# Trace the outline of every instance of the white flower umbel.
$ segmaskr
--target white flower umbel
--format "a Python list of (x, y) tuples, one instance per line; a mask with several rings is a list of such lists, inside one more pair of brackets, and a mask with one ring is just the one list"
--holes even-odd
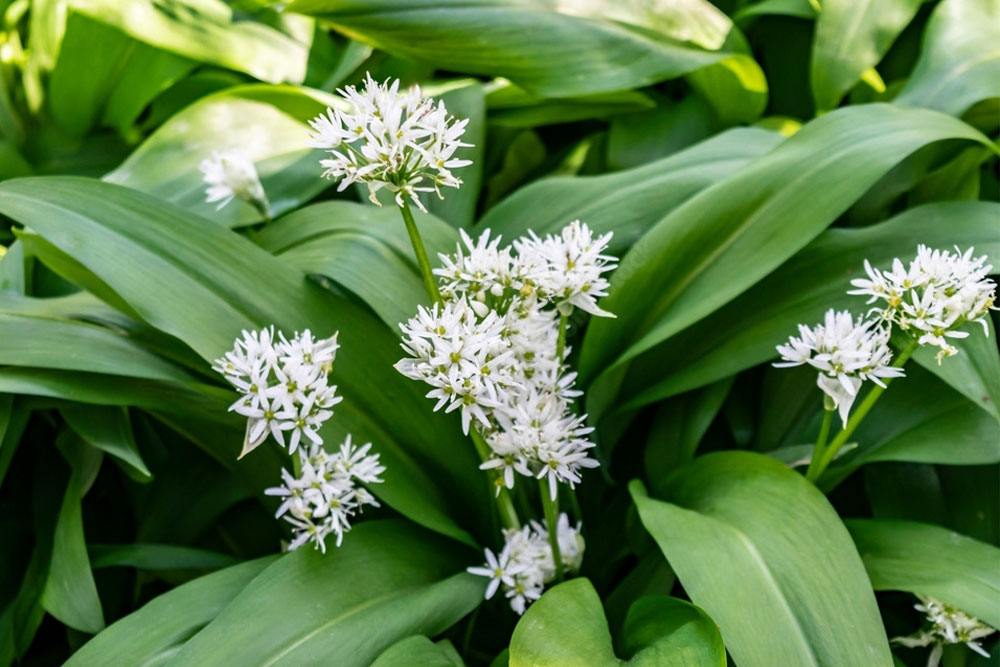
[(986, 658), (990, 657), (978, 641), (997, 631), (993, 628), (952, 606), (929, 597), (919, 596), (921, 603), (914, 606), (917, 610), (923, 612), (930, 627), (911, 636), (894, 638), (892, 641), (908, 647), (920, 647), (933, 646), (928, 658), (927, 667), (937, 667), (941, 659), (944, 646), (948, 644), (964, 644), (970, 649)]
[(371, 443), (355, 448), (349, 434), (337, 452), (327, 453), (319, 443), (313, 443), (298, 450), (301, 473), (296, 476), (283, 468), (281, 486), (267, 489), (265, 494), (284, 498), (276, 513), (276, 518), (282, 517), (292, 525), (294, 536), (287, 549), (293, 550), (310, 541), (325, 553), (326, 548), (325, 539), (330, 534), (336, 535), (336, 545), (341, 546), (344, 534), (350, 530), (352, 520), (367, 505), (378, 507), (378, 502), (361, 484), (382, 483), (380, 475), (385, 469), (379, 462), (379, 454), (369, 454)]
[(883, 320), (911, 333), (920, 345), (928, 345), (940, 348), (937, 356), (938, 364), (945, 357), (955, 355), (958, 350), (948, 340), (966, 338), (969, 334), (958, 329), (967, 322), (979, 322), (988, 336), (987, 315), (996, 302), (996, 284), (987, 277), (992, 270), (985, 256), (973, 257), (973, 247), (962, 253), (957, 247), (954, 252), (932, 249), (920, 244), (916, 256), (906, 267), (900, 259), (894, 259), (890, 270), (881, 271), (865, 261), (866, 278), (852, 280), (853, 289), (848, 293), (869, 296), (868, 304), (880, 302), (874, 309)]
[(266, 218), (270, 218), (269, 205), (266, 195), (253, 162), (239, 148), (226, 151), (214, 151), (199, 164), (199, 169), (203, 175), (203, 180), (206, 185), (206, 201), (210, 203), (219, 202), (216, 209), (220, 210), (236, 197), (254, 206)]
[[(488, 601), (501, 587), (513, 611), (521, 615), (529, 604), (540, 597), (546, 585), (556, 579), (555, 563), (545, 527), (537, 522), (533, 521), (520, 529), (504, 531), (505, 546), (497, 556), (491, 550), (485, 549), (486, 565), (481, 567), (468, 567), (467, 572), (491, 579), (484, 596)], [(571, 572), (578, 571), (582, 561), (585, 544), (579, 523), (573, 528), (565, 514), (560, 514), (557, 525), (557, 534), (563, 568)]]
[(233, 349), (214, 362), (213, 369), (222, 374), (242, 395), (229, 409), (248, 418), (246, 437), (240, 457), (252, 451), (271, 435), (283, 447), (287, 445), (293, 454), (304, 437), (315, 444), (323, 444), (318, 432), (324, 422), (333, 415), (332, 407), (343, 399), (336, 395), (336, 386), (329, 383), (329, 377), (338, 347), (337, 334), (325, 339), (316, 339), (309, 330), (297, 333), (289, 340), (279, 331), (276, 338), (274, 327), (269, 327), (258, 332), (243, 331), (242, 338), (236, 340)]
[(564, 227), (558, 235), (549, 235), (541, 239), (531, 232), (529, 237), (514, 242), (523, 280), (537, 288), (542, 298), (553, 301), (565, 315), (575, 306), (593, 315), (611, 317), (615, 315), (597, 307), (596, 300), (606, 295), (609, 284), (602, 274), (615, 268), (617, 259), (604, 253), (612, 236), (610, 232), (596, 238), (586, 224), (577, 220)]
[(786, 344), (776, 347), (783, 360), (773, 365), (777, 367), (788, 367), (807, 364), (819, 370), (817, 385), (832, 399), (846, 427), (848, 415), (860, 388), (865, 380), (870, 380), (881, 386), (885, 386), (881, 379), (903, 376), (903, 369), (891, 365), (892, 353), (888, 345), (889, 330), (871, 321), (855, 320), (849, 311), (836, 312), (832, 309), (826, 313), (823, 323), (811, 328), (799, 324), (799, 337), (791, 337)]
[(454, 157), (458, 148), (472, 145), (460, 141), (469, 120), (459, 120), (448, 114), (445, 104), (423, 96), (417, 85), (401, 93), (399, 80), (379, 84), (368, 73), (362, 91), (350, 86), (337, 91), (351, 107), (350, 112), (332, 108), (309, 122), (313, 130), (308, 145), (328, 151), (330, 157), (321, 160), (325, 176), (340, 180), (339, 191), (354, 183), (366, 183), (371, 200), (378, 205), (377, 192), (384, 187), (394, 193), (397, 202), (401, 207), (406, 196), (424, 211), (418, 192), (435, 192), (441, 197), (440, 187), (459, 188), (461, 181), (451, 170), (469, 165), (471, 161)]

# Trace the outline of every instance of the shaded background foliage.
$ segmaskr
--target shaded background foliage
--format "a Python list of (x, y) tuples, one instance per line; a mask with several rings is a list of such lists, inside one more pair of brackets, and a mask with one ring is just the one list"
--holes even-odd
[[(811, 372), (770, 369), (774, 348), (794, 326), (853, 303), (843, 292), (865, 257), (877, 265), (912, 252), (916, 244), (973, 246), (1000, 263), (1000, 187), (995, 140), (1000, 130), (1000, 5), (996, 0), (823, 0), (732, 1), (298, 0), (283, 11), (265, 0), (0, 0), (0, 523), (0, 663), (138, 664), (304, 663), (337, 657), (337, 664), (595, 664), (628, 658), (637, 664), (723, 665), (850, 665), (924, 664), (921, 651), (889, 647), (885, 638), (917, 629), (911, 593), (933, 595), (999, 626), (1000, 375), (995, 312), (990, 338), (970, 337), (943, 367), (920, 353), (819, 484), (831, 502), (786, 465), (808, 456), (822, 410)], [(570, 340), (603, 464), (578, 491), (588, 548), (581, 577), (545, 595), (518, 626), (501, 603), (480, 604), (484, 583), (463, 572), (500, 535), (473, 450), (452, 418), (432, 413), (419, 387), (396, 374), (397, 327), (425, 297), (396, 211), (374, 207), (353, 189), (338, 195), (319, 177), (318, 152), (305, 147), (306, 123), (366, 72), (421, 85), (469, 123), (465, 185), (417, 218), (430, 252), (449, 252), (462, 229), (493, 229), (506, 237), (554, 231), (576, 217), (614, 235), (613, 251), (623, 258), (604, 306), (619, 319), (575, 323)], [(343, 350), (333, 372), (345, 400), (322, 434), (329, 444), (348, 432), (374, 443), (388, 469), (376, 493), (385, 505), (325, 558), (308, 550), (277, 557), (282, 531), (262, 490), (275, 483), (285, 455), (269, 446), (236, 463), (243, 427), (225, 411), (234, 396), (208, 368), (242, 328), (268, 325), (339, 334)], [(219, 212), (205, 202), (197, 163), (212, 149), (239, 146), (256, 162), (277, 220), (265, 227), (252, 207), (237, 201)]]

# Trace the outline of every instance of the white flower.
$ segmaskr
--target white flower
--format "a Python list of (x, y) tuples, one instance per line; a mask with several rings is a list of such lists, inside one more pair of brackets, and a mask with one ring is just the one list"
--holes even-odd
[(599, 308), (596, 303), (597, 299), (606, 295), (610, 283), (601, 275), (615, 268), (617, 260), (611, 256), (602, 254), (612, 236), (610, 232), (595, 239), (589, 227), (577, 220), (564, 227), (558, 236), (549, 235), (542, 239), (530, 231), (530, 238), (523, 238), (514, 242), (524, 280), (535, 286), (543, 298), (554, 301), (563, 313), (568, 314), (574, 306), (594, 315), (611, 317), (615, 315)]
[(226, 151), (214, 151), (200, 162), (199, 169), (203, 175), (203, 180), (206, 185), (206, 199), (208, 203), (219, 202), (217, 210), (223, 208), (234, 198), (238, 198), (254, 206), (266, 217), (270, 217), (268, 201), (253, 162), (239, 148)]
[(313, 130), (308, 145), (326, 150), (331, 157), (321, 160), (325, 176), (340, 180), (339, 191), (354, 183), (367, 183), (372, 202), (379, 204), (376, 194), (383, 187), (396, 194), (396, 201), (401, 207), (408, 196), (421, 210), (425, 210), (418, 196), (419, 192), (435, 192), (441, 197), (440, 186), (458, 188), (462, 182), (450, 170), (470, 165), (471, 161), (453, 157), (457, 149), (472, 145), (461, 142), (468, 120), (458, 120), (449, 115), (443, 103), (422, 96), (418, 86), (400, 93), (398, 80), (378, 84), (368, 73), (362, 92), (351, 86), (337, 91), (352, 108), (349, 112), (331, 109), (309, 122)]
[[(555, 563), (545, 527), (533, 521), (519, 530), (508, 530), (504, 532), (505, 544), (498, 557), (488, 549), (484, 550), (487, 562), (484, 567), (469, 567), (467, 572), (491, 579), (484, 599), (491, 599), (501, 586), (513, 610), (521, 616), (529, 604), (540, 597), (546, 584), (552, 582), (556, 575)], [(571, 526), (566, 514), (560, 514), (557, 523), (557, 536), (563, 568), (570, 572), (577, 572), (582, 561), (585, 543), (581, 533), (581, 525)]]
[(490, 240), (491, 231), (487, 228), (475, 242), (464, 230), (460, 230), (461, 241), (454, 256), (439, 254), (442, 266), (432, 272), (439, 277), (442, 294), (450, 295), (461, 292), (466, 292), (474, 299), (484, 301), (487, 293), (495, 297), (501, 297), (505, 289), (512, 287), (519, 289), (520, 283), (516, 282), (515, 269), (515, 262), (509, 247), (500, 248), (501, 237), (497, 236)]
[(911, 330), (920, 345), (929, 345), (939, 348), (938, 363), (945, 357), (955, 355), (958, 350), (947, 340), (967, 337), (969, 333), (956, 330), (966, 322), (979, 322), (988, 336), (986, 317), (996, 301), (996, 284), (987, 277), (992, 270), (985, 256), (973, 257), (974, 248), (970, 248), (963, 253), (957, 247), (954, 252), (932, 249), (920, 244), (915, 257), (907, 267), (898, 258), (893, 260), (891, 271), (879, 271), (866, 260), (865, 269), (868, 277), (852, 280), (855, 289), (848, 293), (869, 296), (868, 303), (883, 302), (873, 310), (885, 321), (904, 330)]
[(891, 366), (892, 354), (888, 344), (890, 335), (889, 330), (872, 321), (854, 320), (849, 311), (837, 312), (831, 309), (825, 314), (824, 323), (811, 328), (799, 324), (799, 337), (791, 337), (786, 344), (776, 347), (783, 360), (773, 366), (788, 367), (809, 364), (820, 372), (816, 383), (832, 399), (846, 427), (848, 415), (863, 381), (870, 380), (884, 387), (882, 379), (903, 376), (903, 369)]
[(291, 431), (288, 445), (291, 453), (295, 452), (303, 437), (316, 444), (323, 443), (318, 431), (333, 414), (332, 407), (342, 400), (336, 393), (336, 386), (329, 383), (329, 376), (338, 347), (336, 334), (326, 339), (315, 339), (308, 329), (288, 340), (280, 331), (276, 337), (272, 326), (257, 332), (244, 331), (242, 338), (235, 341), (234, 348), (215, 361), (212, 368), (222, 374), (242, 395), (229, 409), (248, 418), (247, 435), (240, 458), (253, 450), (271, 435), (283, 448), (286, 444), (284, 432)]
[(400, 361), (394, 366), (410, 379), (421, 380), (435, 388), (426, 395), (437, 400), (435, 411), (446, 406), (446, 412), (461, 409), (463, 432), (468, 433), (473, 418), (484, 427), (490, 427), (489, 410), (502, 404), (505, 394), (511, 387), (509, 367), (512, 356), (501, 334), (505, 322), (492, 310), (480, 319), (466, 298), (443, 305), (435, 304), (430, 310), (419, 306), (417, 315), (400, 327), (404, 335), (402, 346), (411, 356)]
[(276, 513), (276, 518), (284, 517), (293, 527), (293, 539), (288, 548), (292, 551), (309, 541), (315, 542), (315, 547), (325, 552), (325, 537), (335, 533), (337, 546), (341, 545), (344, 534), (350, 530), (352, 517), (362, 512), (364, 505), (379, 506), (373, 496), (357, 483), (379, 483), (383, 481), (379, 476), (385, 469), (379, 462), (379, 454), (368, 455), (371, 443), (358, 448), (353, 447), (349, 434), (337, 453), (331, 454), (324, 451), (321, 444), (314, 442), (298, 451), (301, 473), (297, 477), (283, 469), (282, 474), (283, 485), (265, 490), (266, 494), (284, 498)]
[(930, 627), (911, 636), (894, 638), (892, 641), (908, 647), (925, 647), (933, 644), (933, 649), (929, 655), (927, 667), (937, 667), (942, 655), (944, 645), (963, 643), (970, 649), (986, 658), (990, 657), (977, 641), (988, 636), (997, 630), (951, 606), (926, 596), (919, 596), (921, 604), (914, 605), (915, 609), (924, 613)]

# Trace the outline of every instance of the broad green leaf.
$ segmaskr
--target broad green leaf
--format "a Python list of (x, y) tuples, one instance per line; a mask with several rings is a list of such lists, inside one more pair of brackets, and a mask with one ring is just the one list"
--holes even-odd
[(394, 644), (381, 653), (375, 661), (371, 663), (371, 667), (409, 667), (417, 665), (429, 667), (463, 667), (464, 663), (447, 641), (440, 644), (436, 644), (426, 637), (421, 635), (416, 635), (404, 639)]
[[(381, 208), (353, 202), (329, 201), (308, 206), (293, 212), (264, 228), (253, 240), (306, 274), (324, 276), (351, 291), (371, 307), (394, 333), (399, 333), (398, 324), (406, 321), (415, 314), (417, 304), (426, 303), (427, 297), (399, 211), (394, 206)], [(437, 253), (453, 253), (459, 237), (453, 228), (438, 218), (416, 211), (415, 218), (433, 267), (438, 264)]]
[(686, 602), (664, 596), (641, 597), (630, 609), (625, 624), (625, 650), (632, 657), (626, 661), (616, 657), (600, 599), (590, 582), (582, 577), (555, 586), (529, 607), (511, 636), (509, 667), (595, 667), (620, 665), (678, 667), (725, 667), (725, 650), (715, 624), (700, 610)]
[(1000, 549), (940, 527), (920, 522), (864, 519), (850, 519), (846, 524), (858, 548), (875, 590), (899, 590), (930, 596), (957, 607), (994, 627), (1000, 626), (1000, 573), (996, 566), (1000, 559)]
[[(106, 285), (146, 323), (182, 340), (208, 361), (229, 349), (242, 328), (255, 329), (272, 323), (287, 332), (308, 328), (323, 336), (339, 331), (342, 349), (332, 374), (344, 398), (324, 433), (333, 446), (349, 432), (360, 442), (372, 442), (387, 468), (385, 482), (372, 490), (401, 513), (454, 537), (472, 542), (449, 515), (448, 494), (456, 499), (455, 514), (485, 515), (489, 491), (476, 474), (477, 458), (454, 420), (432, 413), (423, 388), (399, 375), (391, 366), (399, 357), (397, 338), (373, 316), (346, 299), (336, 297), (305, 278), (303, 274), (233, 232), (152, 197), (118, 186), (84, 179), (51, 177), (32, 179), (17, 179), (0, 183), (0, 211), (25, 224), (53, 246), (72, 253), (76, 261)], [(391, 415), (383, 411), (388, 403), (394, 406)], [(239, 445), (232, 442), (234, 456)]]
[[(168, 4), (157, 0), (131, 0), (125, 4), (112, 0), (68, 0), (69, 12), (78, 12), (117, 29), (141, 42), (194, 60), (237, 70), (269, 83), (301, 83), (305, 76), (309, 44), (271, 26), (237, 16), (228, 4), (219, 0), (172, 0)], [(311, 26), (300, 17), (290, 17), (295, 26), (286, 26), (292, 32), (306, 31), (311, 36)]]
[(202, 569), (219, 569), (238, 564), (236, 559), (229, 555), (201, 549), (173, 545), (136, 543), (119, 545), (91, 544), (88, 548), (93, 569), (112, 567), (131, 567), (143, 570)]
[[(889, 266), (894, 257), (906, 258), (916, 252), (916, 242), (944, 248), (957, 244), (964, 248), (974, 246), (977, 252), (1000, 258), (1000, 228), (996, 224), (1000, 204), (981, 202), (934, 203), (908, 210), (885, 222), (860, 229), (829, 229), (748, 291), (713, 314), (638, 357), (629, 369), (619, 397), (623, 406), (636, 407), (719, 380), (776, 357), (775, 346), (794, 333), (796, 325), (819, 322), (827, 308), (864, 310), (864, 298), (846, 294), (852, 278), (862, 274), (866, 257), (875, 266)], [(998, 363), (996, 352), (986, 349), (995, 339), (980, 341), (974, 329), (972, 336), (961, 343), (968, 360), (975, 358), (972, 374), (962, 358), (952, 358), (965, 373), (952, 374), (956, 387), (980, 381), (994, 401), (1000, 400), (1000, 394), (989, 370)], [(952, 373), (931, 359), (929, 364), (921, 357), (917, 359), (937, 373)], [(975, 399), (989, 410), (979, 396)]]
[(618, 115), (611, 120), (607, 144), (607, 161), (609, 170), (637, 167), (680, 151), (706, 139), (714, 133), (716, 124), (706, 103), (697, 96), (689, 95), (676, 102), (664, 97), (657, 100), (658, 106), (647, 111)]
[(511, 240), (532, 230), (538, 234), (555, 233), (575, 219), (580, 219), (599, 232), (615, 232), (608, 252), (621, 254), (646, 232), (664, 213), (679, 205), (699, 191), (736, 173), (750, 161), (771, 149), (781, 141), (780, 135), (760, 130), (734, 129), (678, 153), (640, 167), (610, 174), (578, 177), (555, 177), (538, 181), (523, 188), (491, 209), (478, 223), (478, 228), (489, 228)]
[(184, 584), (154, 599), (137, 611), (117, 621), (88, 642), (65, 663), (67, 667), (88, 667), (95, 664), (120, 664), (153, 666), (166, 664), (184, 643), (207, 624), (260, 573), (276, 560), (276, 555), (239, 564)]
[(133, 476), (140, 481), (150, 481), (152, 474), (143, 461), (134, 437), (127, 410), (120, 408), (89, 406), (78, 404), (70, 404), (60, 408), (60, 413), (77, 435), (91, 446), (104, 451), (120, 460), (133, 472)]
[(904, 461), (958, 465), (1000, 463), (1000, 421), (923, 370), (912, 366), (907, 368), (908, 377), (892, 385), (851, 437), (859, 443), (859, 448), (843, 461), (847, 470), (832, 471), (834, 475), (842, 475), (862, 464), (877, 461)]
[(12, 143), (4, 139), (0, 136), (0, 180), (17, 177), (32, 175), (32, 168)]
[(81, 503), (83, 494), (96, 473), (92, 462), (94, 450), (80, 443), (78, 459), (71, 461), (72, 471), (64, 496), (56, 525), (48, 574), (41, 600), (42, 607), (60, 621), (79, 631), (95, 634), (104, 628), (104, 616), (88, 557), (84, 532)]
[(482, 182), (486, 135), (486, 112), (483, 86), (476, 80), (462, 80), (438, 86), (431, 85), (423, 90), (425, 94), (443, 102), (451, 115), (469, 121), (460, 140), (473, 146), (459, 148), (455, 153), (454, 158), (472, 160), (471, 164), (456, 170), (455, 174), (462, 180), (462, 186), (457, 189), (444, 188), (441, 198), (434, 193), (422, 193), (422, 199), (429, 212), (457, 227), (467, 227), (473, 223)]
[(317, 16), (345, 35), (390, 52), (427, 62), (443, 69), (492, 76), (504, 76), (528, 91), (545, 97), (568, 97), (631, 89), (687, 74), (731, 58), (740, 59), (739, 90), (757, 103), (767, 88), (761, 70), (743, 48), (742, 37), (726, 16), (709, 3), (696, 0), (655, 6), (595, 0), (586, 3), (528, 2), (521, 0), (496, 0), (471, 3), (454, 0), (296, 0), (288, 10)]
[(159, 93), (193, 68), (196, 62), (137, 41), (120, 31), (86, 15), (70, 11), (67, 20), (66, 32), (59, 51), (59, 55), (49, 79), (48, 105), (54, 121), (71, 135), (81, 135), (103, 118), (122, 133), (127, 131), (146, 105)]
[(643, 524), (656, 540), (690, 598), (718, 623), (728, 651), (740, 667), (787, 665), (891, 665), (891, 657), (875, 599), (854, 544), (833, 508), (816, 488), (781, 463), (760, 454), (733, 451), (707, 454), (675, 470), (664, 486), (667, 502), (650, 499), (639, 481), (629, 486)]
[(921, 4), (921, 0), (822, 0), (822, 9), (817, 18), (811, 60), (811, 85), (817, 111), (825, 111), (836, 107), (843, 96), (861, 80), (863, 73), (878, 64), (896, 38), (913, 18)]
[(173, 116), (148, 138), (117, 168), (104, 177), (105, 181), (131, 187), (152, 194), (228, 226), (259, 222), (262, 216), (252, 205), (237, 199), (221, 209), (205, 201), (205, 186), (198, 165), (214, 150), (224, 151), (238, 148), (254, 162), (270, 204), (272, 217), (276, 217), (301, 205), (329, 186), (331, 182), (322, 178), (321, 151), (306, 146), (309, 134), (308, 121), (336, 102), (328, 94), (310, 89), (257, 84), (230, 88), (200, 99)]
[(311, 664), (336, 658), (339, 665), (369, 665), (385, 648), (412, 634), (436, 635), (466, 615), (481, 602), (485, 580), (460, 572), (469, 556), (453, 544), (400, 520), (362, 522), (345, 537), (342, 547), (330, 547), (326, 554), (306, 548), (287, 554), (264, 571), (203, 630), (193, 637), (174, 658), (175, 664)]
[(662, 219), (627, 253), (613, 276), (610, 293), (600, 306), (616, 314), (618, 319), (598, 318), (590, 324), (581, 349), (579, 369), (583, 382), (592, 380), (599, 372), (632, 359), (705, 316), (748, 289), (807, 244), (895, 164), (914, 151), (934, 141), (959, 138), (990, 144), (983, 136), (969, 126), (936, 112), (881, 105), (863, 105), (841, 109), (808, 123), (800, 131), (729, 178), (701, 191)]
[(936, 7), (927, 25), (920, 56), (911, 76), (894, 101), (899, 105), (925, 107), (960, 116), (977, 103), (987, 98), (1000, 97), (1000, 23), (995, 19), (1000, 13), (1000, 0), (943, 0)]
[(655, 103), (646, 95), (637, 91), (621, 91), (568, 98), (549, 99), (533, 95), (504, 79), (496, 79), (489, 87), (486, 99), (490, 125), (520, 128), (542, 126), (610, 116), (615, 114), (639, 111), (653, 107)]
[(819, 0), (762, 0), (743, 7), (737, 11), (734, 18), (738, 22), (742, 24), (752, 17), (764, 15), (778, 15), (809, 19), (815, 18), (818, 14)]

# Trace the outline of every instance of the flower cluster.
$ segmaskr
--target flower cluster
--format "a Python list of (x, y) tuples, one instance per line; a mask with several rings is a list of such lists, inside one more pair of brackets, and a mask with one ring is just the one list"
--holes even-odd
[(938, 667), (945, 645), (964, 643), (968, 648), (989, 659), (989, 655), (977, 641), (994, 633), (995, 629), (951, 606), (929, 597), (919, 596), (921, 604), (914, 605), (915, 609), (924, 613), (930, 627), (911, 636), (894, 638), (892, 641), (908, 647), (923, 647), (934, 645), (927, 662), (927, 667)]
[(894, 327), (907, 332), (914, 332), (914, 344), (938, 347), (937, 361), (958, 352), (947, 340), (965, 338), (970, 334), (957, 329), (967, 322), (980, 322), (988, 336), (987, 316), (996, 299), (996, 284), (987, 277), (993, 266), (986, 264), (986, 256), (975, 258), (971, 247), (966, 253), (935, 250), (920, 244), (915, 258), (906, 267), (900, 259), (894, 259), (891, 270), (881, 271), (864, 262), (867, 278), (851, 280), (854, 289), (847, 293), (869, 296), (868, 304), (883, 302), (868, 313), (872, 319), (856, 318), (848, 311), (827, 311), (824, 323), (811, 328), (799, 324), (800, 335), (776, 347), (783, 361), (773, 365), (780, 367), (808, 364), (819, 370), (818, 385), (838, 409), (846, 427), (847, 416), (862, 384), (867, 379), (885, 387), (881, 380), (904, 375), (902, 369), (891, 365), (892, 355), (888, 345)]
[(883, 302), (873, 309), (882, 320), (903, 330), (912, 330), (920, 345), (929, 345), (939, 348), (938, 363), (945, 357), (955, 355), (958, 351), (947, 339), (962, 339), (970, 334), (957, 329), (966, 322), (979, 322), (988, 334), (986, 318), (996, 299), (996, 284), (987, 277), (993, 267), (987, 264), (987, 256), (973, 257), (973, 247), (962, 253), (957, 247), (955, 252), (933, 249), (920, 244), (915, 258), (906, 267), (898, 258), (893, 261), (891, 270), (883, 271), (873, 268), (867, 260), (864, 267), (869, 278), (852, 280), (852, 285), (858, 288), (848, 293), (869, 296), (868, 304)]
[(512, 489), (516, 473), (547, 480), (554, 499), (560, 482), (573, 486), (580, 481), (579, 470), (599, 465), (588, 456), (590, 427), (573, 410), (575, 373), (565, 371), (564, 364), (567, 354), (560, 331), (574, 306), (598, 315), (610, 315), (596, 306), (596, 299), (606, 293), (608, 283), (602, 274), (614, 268), (614, 258), (602, 254), (611, 234), (595, 238), (587, 226), (576, 220), (558, 234), (542, 239), (533, 234), (503, 248), (487, 229), (476, 241), (464, 233), (455, 256), (441, 256), (442, 267), (436, 270), (445, 303), (419, 309), (416, 316), (401, 326), (404, 335), (403, 348), (409, 356), (396, 363), (396, 368), (406, 376), (431, 385), (428, 397), (438, 400), (435, 409), (460, 410), (465, 433), (474, 421), (493, 455), (481, 467), (499, 470), (498, 481)]
[[(505, 545), (498, 556), (488, 549), (484, 549), (486, 564), (480, 567), (469, 567), (467, 571), (490, 579), (484, 598), (491, 599), (501, 586), (513, 610), (521, 615), (529, 604), (540, 597), (546, 584), (554, 580), (557, 574), (546, 528), (533, 520), (530, 525), (517, 530), (508, 530), (504, 533)], [(576, 573), (582, 562), (585, 543), (581, 533), (581, 525), (571, 526), (566, 514), (560, 514), (557, 524), (557, 536), (563, 567), (568, 571)]]
[(210, 203), (219, 202), (217, 210), (223, 208), (235, 197), (255, 206), (266, 219), (270, 217), (268, 201), (254, 164), (240, 149), (233, 149), (226, 151), (214, 151), (199, 164), (199, 169), (203, 175), (203, 180), (206, 185), (206, 201)]
[(283, 517), (292, 525), (294, 537), (287, 549), (294, 550), (309, 541), (325, 553), (325, 538), (332, 533), (336, 535), (336, 545), (341, 546), (344, 534), (350, 530), (352, 517), (362, 512), (364, 505), (379, 506), (378, 501), (359, 483), (368, 484), (383, 482), (379, 476), (385, 469), (379, 462), (379, 454), (369, 454), (371, 443), (358, 447), (353, 446), (349, 434), (338, 451), (332, 454), (327, 453), (320, 444), (314, 443), (298, 450), (300, 472), (297, 476), (282, 468), (283, 485), (265, 490), (266, 495), (278, 496), (284, 499), (276, 513), (276, 517)]
[(367, 183), (372, 202), (379, 204), (376, 194), (383, 187), (395, 193), (396, 202), (402, 207), (407, 196), (423, 211), (417, 192), (435, 192), (441, 197), (440, 186), (458, 188), (462, 182), (450, 170), (470, 165), (471, 161), (454, 157), (456, 150), (471, 145), (460, 141), (469, 120), (458, 120), (448, 114), (445, 104), (423, 96), (417, 85), (401, 93), (399, 80), (379, 84), (368, 74), (361, 92), (352, 85), (338, 91), (350, 107), (350, 111), (329, 108), (309, 123), (313, 130), (308, 145), (328, 151), (331, 157), (321, 160), (325, 176), (339, 180), (341, 191), (353, 183)]
[(825, 314), (824, 323), (811, 328), (799, 324), (800, 337), (790, 337), (788, 344), (776, 346), (784, 362), (773, 364), (777, 367), (787, 367), (808, 364), (819, 371), (817, 383), (839, 411), (842, 420), (846, 426), (848, 414), (862, 384), (867, 379), (885, 387), (881, 379), (902, 376), (903, 369), (891, 366), (892, 354), (888, 345), (890, 335), (888, 329), (881, 327), (874, 321), (855, 320), (849, 311), (836, 312), (832, 309)]
[(315, 444), (323, 444), (318, 432), (324, 422), (333, 415), (332, 407), (343, 399), (336, 395), (336, 386), (329, 383), (329, 376), (338, 347), (336, 334), (327, 339), (316, 339), (308, 329), (287, 340), (281, 331), (275, 336), (274, 328), (270, 327), (256, 332), (243, 331), (242, 338), (235, 341), (234, 348), (215, 361), (213, 369), (222, 374), (242, 395), (229, 409), (248, 418), (247, 432), (241, 457), (254, 449), (271, 435), (282, 447), (286, 446), (285, 434), (290, 435), (287, 445), (293, 454), (303, 437)]

